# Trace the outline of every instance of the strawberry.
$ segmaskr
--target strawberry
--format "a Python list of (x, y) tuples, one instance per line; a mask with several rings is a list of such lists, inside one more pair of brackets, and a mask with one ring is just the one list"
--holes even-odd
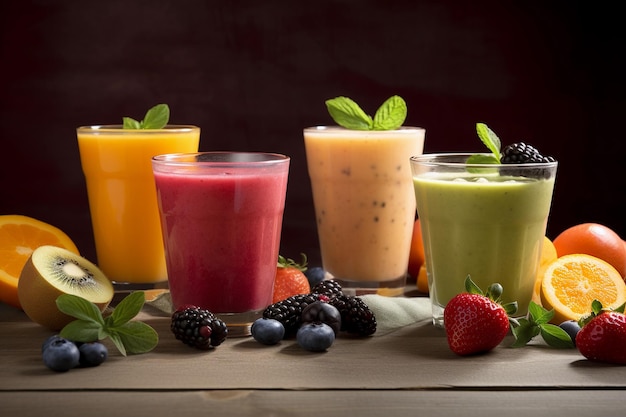
[(509, 314), (513, 314), (517, 309), (517, 303), (515, 302), (504, 305), (499, 304), (502, 291), (502, 285), (496, 283), (491, 285), (486, 294), (467, 276), (465, 283), (466, 292), (457, 295), (448, 302), (444, 310), (444, 323), (449, 347), (455, 353), (462, 356), (486, 352), (498, 346), (507, 334), (510, 328)]
[(626, 315), (623, 313), (624, 309), (623, 305), (614, 310), (604, 309), (599, 301), (595, 300), (592, 304), (592, 313), (588, 316), (582, 318), (579, 322), (581, 328), (576, 337), (576, 347), (583, 356), (589, 360), (599, 362), (603, 362), (617, 364), (626, 364)]
[(275, 277), (272, 303), (276, 303), (294, 295), (307, 294), (311, 291), (308, 279), (303, 272), (306, 271), (306, 255), (302, 253), (302, 262), (299, 264), (291, 259), (279, 255), (278, 259), (276, 276)]

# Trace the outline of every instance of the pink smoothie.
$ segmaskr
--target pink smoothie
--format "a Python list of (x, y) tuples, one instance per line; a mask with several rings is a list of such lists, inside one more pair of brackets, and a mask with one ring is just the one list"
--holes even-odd
[(174, 308), (184, 304), (193, 304), (217, 313), (245, 312), (263, 309), (271, 303), (279, 247), (286, 188), (288, 164), (283, 169), (260, 171), (256, 168), (240, 168), (215, 171), (200, 170), (196, 172), (172, 173), (155, 172), (155, 176), (164, 237), (169, 285)]

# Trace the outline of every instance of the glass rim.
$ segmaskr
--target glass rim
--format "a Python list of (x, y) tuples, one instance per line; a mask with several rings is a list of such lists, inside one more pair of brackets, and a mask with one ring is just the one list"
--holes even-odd
[(499, 167), (510, 168), (548, 168), (557, 167), (559, 161), (549, 162), (515, 163), (500, 164), (478, 163), (468, 163), (464, 160), (473, 155), (489, 156), (494, 154), (488, 153), (462, 153), (429, 153), (418, 155), (410, 156), (410, 162), (432, 167), (441, 167), (445, 166), (459, 168), (469, 167), (474, 168), (495, 168)]
[(403, 132), (401, 133), (407, 132), (405, 133), (420, 131), (425, 131), (425, 128), (421, 127), (413, 126), (400, 126), (399, 128), (391, 130), (364, 130), (350, 129), (337, 125), (318, 125), (314, 126), (310, 126), (303, 129), (304, 132), (332, 133), (336, 133), (337, 131), (341, 131), (357, 133), (365, 133), (373, 135), (378, 135), (387, 133), (391, 132), (398, 133)]
[(283, 154), (268, 152), (240, 151), (203, 151), (199, 152), (179, 153), (162, 154), (151, 157), (153, 163), (164, 166), (180, 167), (217, 166), (221, 166), (225, 167), (230, 166), (269, 165), (274, 165), (284, 163), (290, 161), (290, 157)]
[(188, 132), (198, 130), (200, 130), (200, 127), (194, 125), (180, 124), (168, 124), (162, 128), (158, 129), (124, 129), (122, 124), (106, 124), (102, 125), (87, 125), (76, 127), (77, 132), (84, 133), (112, 133), (119, 134), (121, 130), (126, 133), (143, 134), (158, 133), (169, 132), (167, 133), (176, 132)]

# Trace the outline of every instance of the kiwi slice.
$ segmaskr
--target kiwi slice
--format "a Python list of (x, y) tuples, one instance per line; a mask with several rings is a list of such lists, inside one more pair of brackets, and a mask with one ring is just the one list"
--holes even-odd
[(94, 303), (102, 312), (108, 306), (114, 296), (114, 289), (112, 283), (96, 265), (81, 256), (63, 248), (46, 245), (34, 250), (23, 268), (18, 281), (18, 295), (22, 308), (29, 318), (39, 324), (54, 330), (58, 330), (74, 319), (59, 311), (56, 305), (56, 299), (63, 294), (70, 294), (78, 296)]

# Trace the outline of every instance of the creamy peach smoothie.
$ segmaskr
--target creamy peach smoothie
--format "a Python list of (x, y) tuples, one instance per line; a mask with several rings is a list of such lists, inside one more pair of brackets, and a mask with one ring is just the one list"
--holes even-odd
[(391, 288), (405, 285), (411, 237), (416, 210), (411, 171), (409, 160), (411, 156), (422, 154), (425, 130), (421, 128), (407, 127), (386, 131), (362, 131), (323, 126), (304, 129), (304, 137), (309, 175), (311, 181), (323, 267), (329, 273), (347, 287)]

